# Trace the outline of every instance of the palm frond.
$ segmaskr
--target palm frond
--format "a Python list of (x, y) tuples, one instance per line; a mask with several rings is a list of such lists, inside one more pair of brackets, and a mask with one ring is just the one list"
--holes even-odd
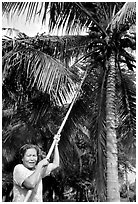
[[(102, 2), (95, 3), (83, 2), (79, 3), (75, 2), (45, 2), (47, 3), (41, 2), (18, 2), (11, 3), (7, 2), (3, 2), (2, 5), (2, 9), (3, 15), (14, 15), (16, 14), (20, 16), (21, 15), (26, 14), (26, 21), (28, 20), (29, 21), (37, 19), (39, 17), (41, 23), (45, 25), (46, 21), (47, 21), (49, 25), (49, 31), (52, 31), (56, 29), (59, 30), (59, 29), (64, 30), (68, 33), (71, 31), (73, 32), (77, 32), (81, 30), (86, 29), (92, 25), (93, 24), (97, 26), (100, 32), (101, 31), (105, 36), (107, 35), (105, 30), (107, 26), (107, 21), (109, 22), (112, 16), (115, 11), (115, 7), (117, 4), (117, 8), (116, 10), (122, 6), (122, 3), (113, 3), (115, 2), (110, 3), (110, 2), (103, 6)], [(134, 6), (132, 5), (128, 5), (126, 4), (121, 10), (118, 14), (119, 16), (121, 11), (123, 13), (125, 8), (129, 14), (130, 8), (128, 8)], [(109, 16), (106, 16), (108, 12)], [(114, 21), (113, 24), (117, 24)], [(119, 18), (123, 18), (123, 16), (121, 13), (122, 17)], [(128, 13), (127, 17), (127, 19), (129, 15)]]
[(43, 8), (44, 5), (45, 11), (47, 11), (48, 7), (50, 3), (50, 2), (45, 3), (43, 2), (15, 2), (9, 3), (11, 2), (3, 2), (2, 7), (2, 12), (4, 16), (4, 14), (8, 15), (6, 14), (13, 16), (16, 12), (17, 16), (24, 15), (22, 14), (26, 13), (26, 21), (36, 20), (34, 19), (36, 18), (43, 14), (43, 20), (45, 16), (46, 19), (45, 13), (42, 12), (44, 12), (42, 8)]
[(24, 41), (27, 43), (31, 43), (31, 47), (32, 46), (35, 48), (40, 47), (40, 43), (42, 45), (41, 50), (46, 53), (46, 52), (51, 54), (50, 55), (58, 59), (64, 63), (68, 66), (70, 66), (77, 60), (83, 55), (88, 52), (88, 46), (91, 42), (92, 41), (90, 37), (87, 35), (80, 35), (78, 36), (74, 35), (55, 36), (45, 35), (45, 33), (41, 34), (34, 37), (27, 40), (29, 41)]
[[(104, 201), (106, 197), (106, 188), (105, 183), (106, 176), (104, 172), (106, 172), (106, 127), (106, 111), (104, 107), (106, 107), (105, 104), (106, 100), (105, 99), (105, 92), (106, 76), (106, 72), (102, 72), (102, 70), (97, 79), (97, 83), (95, 87), (94, 96), (93, 96), (95, 99), (95, 107), (94, 105), (91, 112), (90, 121), (90, 128), (92, 144), (94, 144), (94, 140), (96, 143), (93, 151), (96, 152), (95, 157), (95, 163), (96, 181), (98, 196), (100, 201)], [(98, 146), (98, 150), (97, 148)]]
[(109, 26), (110, 26), (111, 30), (117, 29), (118, 31), (125, 27), (127, 27), (128, 30), (134, 23), (135, 26), (136, 22), (136, 2), (126, 2), (122, 8), (120, 10), (115, 16), (112, 20)]
[(130, 73), (133, 71), (129, 72), (125, 71), (127, 73), (120, 73), (121, 81), (120, 88), (118, 86), (118, 91), (121, 87), (121, 92), (119, 91), (118, 102), (119, 113), (120, 123), (118, 129), (120, 136), (119, 140), (123, 142), (124, 146), (127, 146), (127, 149), (128, 151), (133, 149), (133, 146), (135, 150), (136, 131), (136, 95), (135, 82), (135, 78), (134, 74)]
[[(17, 47), (21, 44), (27, 47), (31, 47), (35, 49), (40, 50), (45, 53), (48, 54), (53, 57), (60, 60), (62, 62), (67, 66), (70, 66), (77, 60), (86, 53), (87, 53), (89, 49), (89, 45), (92, 41), (91, 37), (87, 36), (89, 35), (83, 36), (72, 36), (74, 35), (68, 36), (55, 36), (45, 35), (45, 33), (38, 35), (34, 37), (28, 37), (23, 34), (25, 33), (22, 33), (18, 31), (18, 32), (14, 37), (11, 35), (4, 36), (3, 40), (3, 53), (8, 52), (13, 49), (13, 43), (12, 38), (15, 42)], [(13, 33), (13, 29), (9, 28), (10, 29), (6, 28), (10, 31), (9, 35)]]
[[(15, 39), (14, 49), (11, 40), (3, 40), (3, 82), (7, 77), (9, 77), (17, 65), (18, 75), (20, 69), (23, 69), (24, 74), (26, 75), (26, 79), (29, 80), (29, 85), (31, 88), (35, 86), (41, 91), (49, 93), (51, 97), (58, 105), (65, 104), (71, 101), (74, 95), (75, 89), (76, 84), (69, 78), (71, 78), (76, 81), (77, 76), (75, 73), (82, 72), (80, 71), (85, 70), (84, 66), (82, 62), (82, 55), (85, 59), (85, 52), (86, 56), (92, 39), (87, 36), (65, 36), (61, 37), (55, 36), (45, 36), (44, 34), (31, 38), (28, 37)], [(74, 64), (70, 67), (69, 64)], [(63, 65), (66, 64), (67, 68)], [(76, 75), (71, 74), (73, 73)], [(78, 62), (75, 61), (78, 60)]]
[(39, 90), (49, 93), (54, 98), (58, 97), (57, 96), (57, 90), (59, 90), (58, 95), (59, 104), (63, 104), (68, 103), (68, 100), (72, 100), (71, 99), (74, 93), (75, 87), (74, 83), (73, 82), (70, 78), (71, 74), (62, 63), (48, 55), (38, 50), (29, 47), (27, 48), (22, 45), (23, 46), (18, 46), (13, 50), (3, 56), (3, 81), (8, 77), (9, 77), (15, 68), (18, 64), (18, 66), (17, 70), (18, 74), (20, 69), (24, 70), (26, 74), (26, 79), (29, 79), (31, 83), (31, 87), (33, 87), (36, 85)]
[[(3, 15), (11, 15), (11, 16), (15, 15), (15, 14), (19, 16), (25, 14), (26, 16), (26, 21), (28, 20), (29, 21), (37, 19), (39, 17), (41, 23), (45, 25), (46, 21), (47, 21), (49, 25), (49, 31), (54, 31), (52, 30), (59, 29), (64, 30), (68, 33), (72, 31), (73, 32), (78, 32), (84, 29), (84, 30), (91, 26), (92, 22), (96, 25), (97, 25), (100, 31), (106, 35), (106, 33), (100, 23), (99, 25), (99, 20), (106, 18), (104, 17), (102, 12), (100, 12), (101, 9), (103, 10), (101, 3), (95, 3), (83, 2), (79, 3), (75, 2), (45, 2), (47, 3), (41, 2), (17, 2), (11, 3), (7, 2), (3, 2), (2, 5), (2, 11)], [(106, 6), (109, 7), (109, 5)]]
[[(2, 11), (3, 15), (10, 15), (12, 16), (16, 14), (19, 16), (24, 14), (25, 12), (26, 16), (26, 21), (29, 21), (37, 19), (39, 17), (42, 24), (45, 24), (46, 21), (49, 17), (50, 15), (49, 24), (49, 29), (52, 30), (58, 28), (64, 28), (65, 25), (67, 27), (65, 28), (69, 31), (72, 27), (75, 31), (76, 30), (81, 27), (83, 27), (86, 20), (90, 22), (89, 18), (87, 18), (86, 17), (85, 22), (80, 21), (81, 18), (83, 21), (83, 16), (81, 12), (78, 12), (79, 10), (73, 2), (38, 2), (40, 3), (34, 2), (15, 2), (11, 3), (7, 2), (3, 2), (2, 5)], [(79, 19), (80, 24), (79, 26), (78, 21)], [(49, 13), (48, 15), (46, 14)], [(75, 16), (74, 14), (75, 12)]]

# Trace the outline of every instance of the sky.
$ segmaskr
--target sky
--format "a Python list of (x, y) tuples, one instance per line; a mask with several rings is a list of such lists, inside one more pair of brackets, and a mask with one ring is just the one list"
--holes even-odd
[(47, 32), (47, 28), (46, 26), (42, 26), (42, 24), (37, 20), (34, 22), (28, 23), (30, 22), (26, 22), (24, 17), (15, 17), (12, 19), (8, 19), (5, 17), (3, 17), (2, 20), (2, 27), (5, 28), (14, 28), (20, 31), (21, 32), (22, 32), (31, 37), (37, 35), (35, 34), (40, 33)]

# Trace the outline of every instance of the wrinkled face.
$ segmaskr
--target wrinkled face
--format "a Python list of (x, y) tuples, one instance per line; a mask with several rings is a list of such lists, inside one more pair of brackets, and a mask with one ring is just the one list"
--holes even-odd
[(27, 168), (33, 170), (35, 168), (37, 161), (38, 158), (36, 149), (34, 148), (29, 148), (31, 149), (27, 149), (25, 153), (23, 159), (22, 157), (23, 165)]

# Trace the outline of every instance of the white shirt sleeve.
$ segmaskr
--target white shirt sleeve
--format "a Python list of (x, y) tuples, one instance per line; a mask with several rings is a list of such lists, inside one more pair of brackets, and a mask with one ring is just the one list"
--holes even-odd
[(21, 187), (23, 187), (22, 184), (26, 178), (32, 174), (34, 172), (32, 171), (31, 171), (28, 169), (22, 164), (19, 164), (15, 166), (13, 173), (13, 179), (15, 183), (16, 184), (20, 186)]

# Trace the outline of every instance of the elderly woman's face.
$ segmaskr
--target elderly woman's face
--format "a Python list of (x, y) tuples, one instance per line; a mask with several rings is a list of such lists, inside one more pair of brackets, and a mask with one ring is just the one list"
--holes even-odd
[(36, 165), (37, 161), (38, 158), (36, 149), (34, 148), (29, 148), (31, 149), (27, 149), (25, 153), (23, 159), (22, 157), (23, 164), (26, 168), (30, 169), (34, 169)]

